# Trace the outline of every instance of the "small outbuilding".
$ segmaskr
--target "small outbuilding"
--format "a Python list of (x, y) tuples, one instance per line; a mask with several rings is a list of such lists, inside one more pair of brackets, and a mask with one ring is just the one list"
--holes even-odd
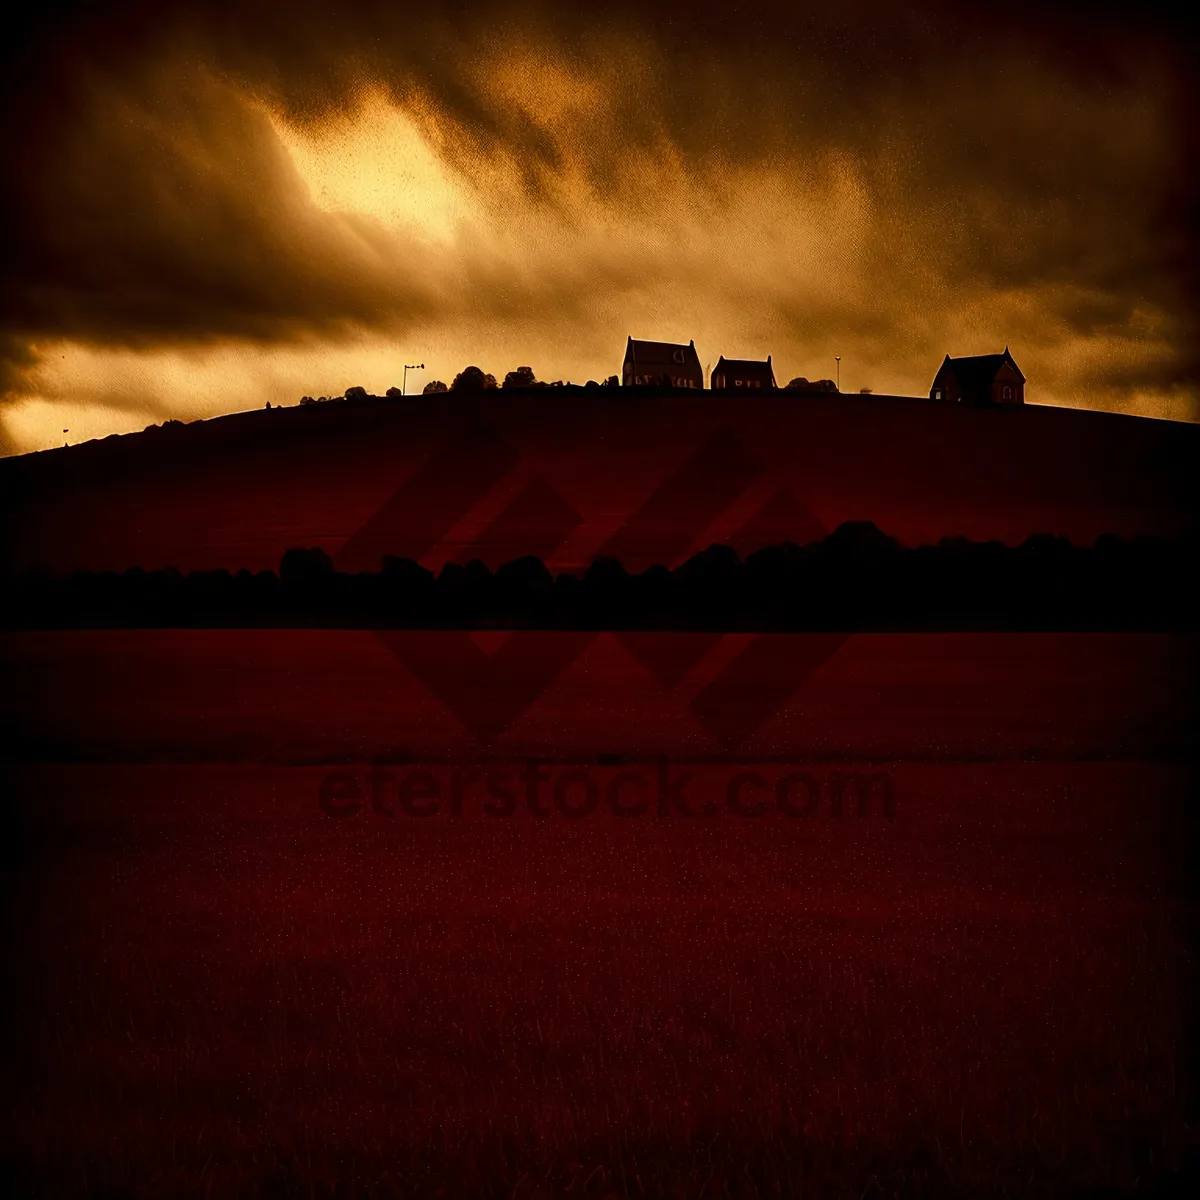
[(1006, 346), (1002, 354), (960, 357), (953, 359), (947, 354), (930, 389), (930, 398), (979, 406), (1023, 404), (1025, 379)]
[(703, 373), (693, 340), (687, 345), (637, 340), (629, 336), (623, 367), (622, 383), (625, 387), (652, 386), (703, 389)]
[(722, 354), (711, 374), (711, 386), (712, 390), (749, 389), (775, 390), (777, 386), (774, 376), (771, 355), (766, 361), (726, 359)]

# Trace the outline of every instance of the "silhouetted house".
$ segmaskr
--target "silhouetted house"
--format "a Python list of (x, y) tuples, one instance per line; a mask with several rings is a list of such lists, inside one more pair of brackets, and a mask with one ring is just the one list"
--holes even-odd
[(726, 359), (722, 354), (711, 374), (711, 386), (712, 390), (750, 389), (775, 390), (777, 386), (773, 372), (771, 355), (766, 361)]
[(1025, 379), (1006, 346), (1003, 354), (997, 354), (952, 358), (947, 354), (932, 384), (929, 398), (975, 405), (998, 405), (1023, 404)]
[(623, 386), (659, 386), (703, 389), (703, 374), (693, 340), (686, 345), (647, 341), (636, 341), (629, 336), (623, 367)]

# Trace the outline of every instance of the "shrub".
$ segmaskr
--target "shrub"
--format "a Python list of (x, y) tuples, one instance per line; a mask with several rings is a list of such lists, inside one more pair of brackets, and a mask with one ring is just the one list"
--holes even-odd
[(811, 381), (804, 377), (798, 377), (791, 380), (786, 386), (784, 390), (795, 390), (824, 393), (833, 393), (838, 391), (836, 383), (832, 380), (824, 379)]
[(446, 384), (439, 380), (433, 380), (426, 384), (421, 394), (445, 393), (448, 389)]
[(521, 366), (505, 375), (502, 388), (525, 388), (535, 386), (537, 382), (533, 369), (528, 366)]

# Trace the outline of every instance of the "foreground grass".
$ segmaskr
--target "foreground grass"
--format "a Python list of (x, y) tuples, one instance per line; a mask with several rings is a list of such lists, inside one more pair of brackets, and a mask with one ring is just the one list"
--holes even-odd
[(454, 1196), (1058, 1195), (1182, 1188), (1196, 1142), (1186, 1038), (1190, 972), (1185, 844), (1166, 816), (1185, 793), (1187, 771), (1103, 764), (977, 765), (901, 774), (897, 820), (849, 823), (719, 822), (696, 826), (612, 822), (329, 823), (311, 803), (286, 807), (296, 772), (112, 768), (35, 772), (20, 785), (36, 820), (10, 879), (13, 951), (5, 1164), (18, 1195)]

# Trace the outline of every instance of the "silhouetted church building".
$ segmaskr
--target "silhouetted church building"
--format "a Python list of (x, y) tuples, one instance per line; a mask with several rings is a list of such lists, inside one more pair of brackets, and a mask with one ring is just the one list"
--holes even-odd
[(1025, 379), (1006, 346), (1002, 354), (972, 356), (953, 359), (947, 354), (932, 384), (929, 398), (975, 405), (998, 405), (1023, 404)]
[(754, 389), (773, 390), (777, 387), (773, 371), (771, 356), (765, 361), (726, 359), (722, 354), (711, 374), (711, 389), (716, 390), (741, 389)]
[(703, 389), (703, 374), (693, 340), (687, 346), (653, 341), (636, 341), (629, 336), (623, 367), (623, 386), (658, 386)]

